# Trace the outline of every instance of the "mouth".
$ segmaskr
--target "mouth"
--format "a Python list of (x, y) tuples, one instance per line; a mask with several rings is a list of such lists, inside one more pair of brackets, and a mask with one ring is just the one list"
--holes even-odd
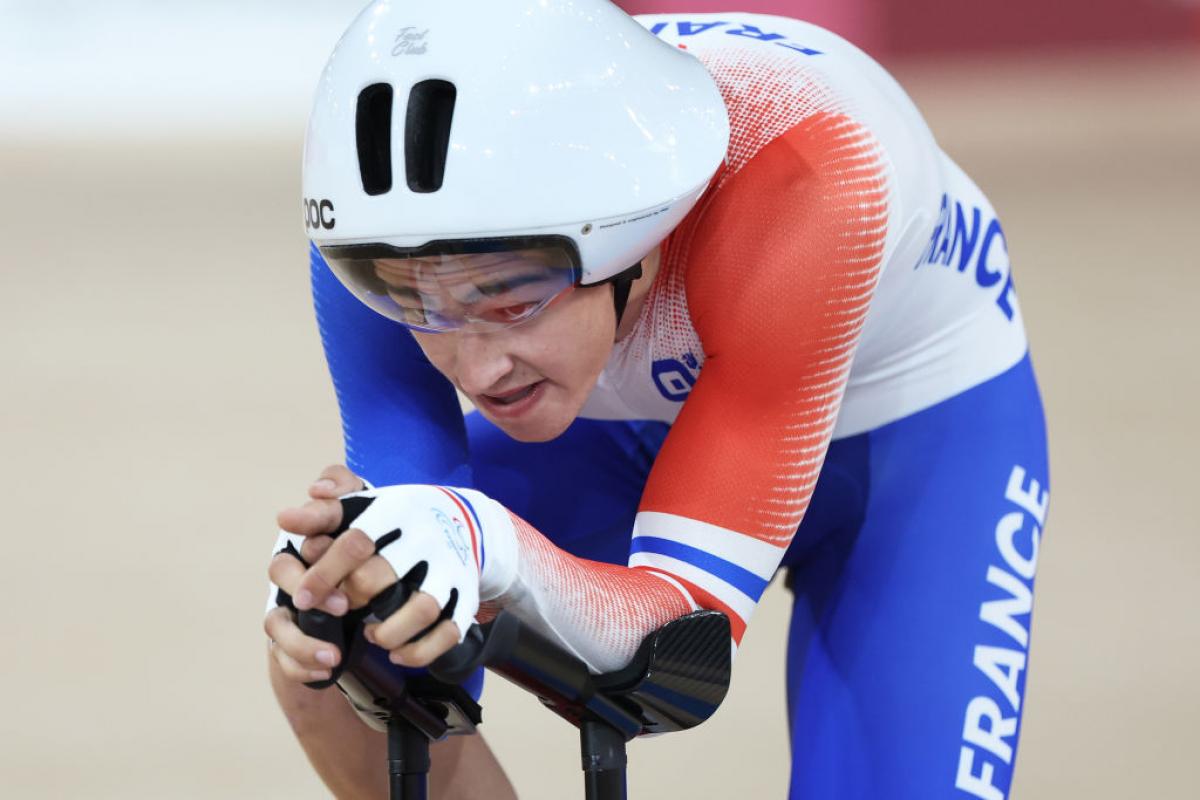
[(540, 384), (540, 380), (539, 382), (515, 389), (508, 392), (497, 394), (488, 394), (482, 395), (491, 402), (501, 405), (511, 405), (528, 396), (539, 384)]
[(538, 401), (544, 392), (544, 379), (531, 384), (505, 392), (492, 394), (482, 394), (477, 397), (477, 404), (487, 409), (493, 416), (507, 418), (516, 417), (530, 410)]

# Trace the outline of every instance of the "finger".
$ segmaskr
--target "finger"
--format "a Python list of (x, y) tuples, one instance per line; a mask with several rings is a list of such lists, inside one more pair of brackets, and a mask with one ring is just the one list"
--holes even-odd
[(439, 608), (446, 609), (453, 592), (452, 579), (450, 575), (436, 572), (427, 575), (420, 585), (420, 592), (432, 596)]
[(331, 536), (319, 535), (306, 538), (301, 545), (300, 552), (304, 560), (310, 564), (317, 562), (332, 544), (334, 540)]
[(390, 651), (404, 646), (415, 636), (438, 620), (441, 610), (436, 600), (429, 594), (422, 592), (417, 592), (397, 611), (382, 622), (374, 626), (367, 626), (366, 632), (370, 641)]
[(375, 596), (389, 587), (397, 580), (396, 573), (388, 562), (380, 556), (374, 556), (348, 576), (339, 587), (346, 595), (352, 608), (360, 608), (368, 604)]
[(349, 470), (345, 465), (335, 464), (327, 467), (321, 472), (320, 476), (309, 488), (309, 496), (315, 499), (328, 499), (363, 490), (365, 485), (362, 479)]
[[(272, 583), (293, 598), (293, 603), (296, 603), (296, 595), (300, 588), (300, 584), (306, 571), (304, 564), (288, 553), (282, 552), (275, 555), (268, 566), (268, 574)], [(344, 592), (336, 589), (320, 602), (319, 608), (335, 616), (342, 616), (349, 610), (350, 603)]]
[[(268, 613), (264, 620), (264, 631), (275, 644), (275, 648), (285, 654), (299, 667), (308, 672), (317, 672), (330, 669), (340, 661), (341, 655), (336, 647), (326, 642), (306, 635), (293, 620), (290, 613), (280, 608)], [(317, 680), (305, 676), (304, 680)]]
[(297, 608), (303, 610), (321, 604), (347, 576), (367, 562), (375, 553), (374, 543), (362, 530), (350, 529), (334, 542), (317, 562), (309, 568), (301, 579), (293, 596)]
[(327, 680), (331, 677), (331, 670), (311, 670), (307, 669), (297, 662), (277, 645), (273, 645), (270, 650), (271, 654), (287, 679), (297, 682), (304, 683)]
[(303, 536), (312, 536), (332, 533), (340, 527), (343, 514), (341, 503), (336, 499), (315, 499), (307, 502), (302, 506), (285, 509), (277, 514), (277, 523), (284, 531)]
[(280, 552), (273, 557), (268, 568), (268, 575), (272, 583), (289, 594), (294, 594), (305, 571), (304, 565), (292, 555), (286, 552)]
[(459, 627), (451, 620), (444, 620), (430, 632), (415, 642), (406, 645), (391, 652), (388, 658), (395, 663), (411, 667), (425, 667), (458, 644), (460, 640)]

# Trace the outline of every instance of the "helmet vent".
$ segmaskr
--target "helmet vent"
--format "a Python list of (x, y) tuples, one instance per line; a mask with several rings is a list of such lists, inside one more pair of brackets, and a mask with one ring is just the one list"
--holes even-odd
[(425, 193), (436, 192), (443, 186), (450, 132), (457, 92), (455, 85), (445, 80), (431, 79), (416, 84), (411, 90), (407, 110), (405, 133), (405, 154), (407, 183), (412, 192)]
[(358, 155), (361, 179), (364, 191), (371, 196), (385, 194), (392, 189), (391, 127), (393, 100), (393, 87), (386, 83), (378, 83), (366, 87), (358, 95), (356, 127)]

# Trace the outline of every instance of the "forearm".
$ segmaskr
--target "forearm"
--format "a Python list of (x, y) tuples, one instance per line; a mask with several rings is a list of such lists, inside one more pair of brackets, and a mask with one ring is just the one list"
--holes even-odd
[(512, 517), (516, 541), (515, 574), (509, 586), (495, 603), (509, 609), (531, 625), (582, 659), (593, 672), (607, 672), (626, 665), (645, 636), (672, 620), (697, 609), (687, 591), (663, 573), (577, 558), (558, 548), (522, 519)]

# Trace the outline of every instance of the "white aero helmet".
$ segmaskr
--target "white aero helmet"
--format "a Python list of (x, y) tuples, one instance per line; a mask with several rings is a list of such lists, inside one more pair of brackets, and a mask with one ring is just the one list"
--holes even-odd
[(413, 327), (437, 330), (456, 326), (434, 315), (397, 313), (377, 272), (381, 259), (396, 269), (464, 254), (521, 252), (539, 262), (569, 260), (573, 286), (616, 280), (635, 266), (680, 222), (697, 201), (725, 156), (729, 134), (727, 112), (716, 84), (698, 59), (663, 42), (607, 0), (376, 0), (357, 17), (337, 45), (321, 77), (305, 143), (303, 181), (305, 217), (309, 235), (339, 277), (368, 305)]

